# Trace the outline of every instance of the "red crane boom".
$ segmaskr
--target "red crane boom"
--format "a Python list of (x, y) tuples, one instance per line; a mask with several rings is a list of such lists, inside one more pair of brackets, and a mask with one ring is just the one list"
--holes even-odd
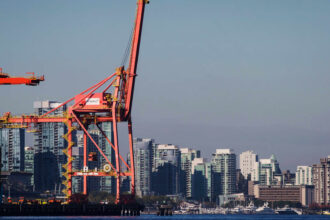
[(125, 113), (125, 117), (130, 117), (130, 114), (132, 106), (133, 97), (135, 81), (137, 65), (138, 63), (138, 59), (140, 46), (142, 30), (143, 20), (144, 15), (145, 3), (149, 2), (145, 0), (139, 0), (138, 3), (137, 13), (136, 17), (134, 33), (132, 40), (132, 45), (130, 57), (129, 66), (127, 71), (128, 77), (128, 82), (127, 91), (126, 89), (127, 94), (125, 106), (126, 106)]
[(12, 77), (8, 74), (2, 72), (2, 68), (0, 68), (0, 85), (16, 85), (23, 84), (31, 86), (35, 86), (39, 84), (42, 81), (44, 81), (44, 76), (38, 77), (36, 77), (34, 72), (29, 72), (25, 74), (30, 74), (33, 76), (29, 77)]

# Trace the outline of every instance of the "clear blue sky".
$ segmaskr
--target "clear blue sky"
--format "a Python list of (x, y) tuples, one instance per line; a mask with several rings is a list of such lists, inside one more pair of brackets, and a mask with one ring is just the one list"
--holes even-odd
[[(233, 148), (238, 154), (244, 150), (252, 149), (262, 157), (268, 157), (274, 152), (277, 157), (282, 169), (294, 169), (298, 165), (311, 165), (330, 154), (330, 73), (330, 0), (275, 0), (271, 1), (259, 0), (151, 0), (146, 9), (140, 60), (133, 108), (134, 136), (155, 138), (158, 143), (169, 143), (201, 149), (204, 157), (208, 157), (217, 148)], [(45, 76), (47, 80), (38, 87), (0, 86), (0, 112), (29, 113), (33, 111), (32, 104), (34, 100), (53, 100), (64, 101), (110, 74), (121, 62), (135, 15), (135, 0), (118, 1), (112, 0), (58, 0), (54, 1), (36, 0), (0, 0), (0, 65), (6, 72), (18, 75), (25, 72), (34, 71)]]

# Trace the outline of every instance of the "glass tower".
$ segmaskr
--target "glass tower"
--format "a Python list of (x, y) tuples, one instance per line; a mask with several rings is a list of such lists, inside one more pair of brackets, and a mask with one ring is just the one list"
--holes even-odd
[(24, 153), (25, 137), (25, 133), (24, 129), (16, 128), (1, 128), (0, 131), (0, 140), (1, 156), (1, 160), (2, 166), (1, 171), (11, 171), (9, 172), (18, 171), (24, 171)]

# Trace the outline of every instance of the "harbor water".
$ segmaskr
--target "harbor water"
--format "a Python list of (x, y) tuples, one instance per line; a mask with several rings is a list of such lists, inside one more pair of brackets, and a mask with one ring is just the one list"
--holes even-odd
[(116, 216), (118, 217), (113, 216), (107, 217), (109, 216), (97, 216), (93, 217), (89, 216), (76, 216), (72, 217), (72, 216), (68, 217), (58, 216), (34, 216), (4, 217), (0, 217), (1, 220), (20, 220), (24, 219), (28, 220), (32, 220), (36, 219), (41, 220), (74, 220), (80, 219), (87, 220), (110, 220), (114, 219), (119, 220), (123, 220), (127, 219), (134, 220), (132, 219), (141, 220), (150, 220), (148, 219), (155, 220), (177, 220), (175, 219), (182, 220), (218, 220), (216, 219), (224, 220), (316, 220), (320, 219), (321, 220), (330, 219), (330, 216), (320, 215), (179, 215), (167, 216), (145, 215), (135, 216), (130, 217), (126, 216)]

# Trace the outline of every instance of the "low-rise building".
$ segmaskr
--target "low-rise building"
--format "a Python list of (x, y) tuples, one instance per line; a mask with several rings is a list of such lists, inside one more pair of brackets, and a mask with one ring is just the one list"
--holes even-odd
[(273, 186), (268, 186), (260, 185), (256, 184), (258, 185), (254, 185), (254, 194), (255, 198), (265, 201), (272, 202), (277, 201), (281, 201), (300, 202), (303, 206), (307, 206), (312, 203), (313, 203), (313, 190), (314, 190), (313, 186), (277, 186), (279, 185)]
[(245, 201), (245, 197), (244, 193), (237, 193), (235, 194), (220, 195), (219, 194), (218, 199), (217, 205), (220, 206), (221, 206), (232, 201)]

